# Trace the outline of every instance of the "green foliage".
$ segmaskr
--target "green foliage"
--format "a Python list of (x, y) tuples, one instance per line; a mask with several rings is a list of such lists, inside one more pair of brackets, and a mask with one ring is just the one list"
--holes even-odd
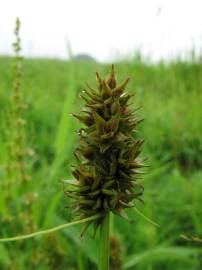
[[(128, 88), (129, 95), (136, 94), (133, 101), (138, 107), (143, 105), (144, 109), (137, 112), (138, 116), (145, 119), (144, 124), (139, 126), (138, 138), (144, 138), (145, 142), (142, 154), (150, 159), (146, 163), (151, 165), (143, 183), (145, 188), (144, 197), (145, 205), (137, 204), (136, 207), (147, 217), (159, 224), (159, 228), (149, 223), (134, 211), (128, 211), (129, 218), (135, 221), (131, 224), (123, 221), (118, 217), (114, 218), (115, 233), (120, 241), (123, 263), (127, 269), (150, 270), (174, 269), (179, 270), (201, 270), (201, 245), (181, 238), (181, 234), (202, 237), (201, 227), (202, 221), (202, 174), (201, 170), (202, 162), (202, 112), (201, 108), (202, 100), (202, 63), (177, 61), (169, 63), (150, 64), (131, 59), (130, 62), (121, 62), (116, 64), (118, 77), (121, 82), (128, 75), (132, 78)], [(28, 124), (25, 128), (26, 139), (28, 134), (29, 144), (33, 145), (36, 153), (32, 160), (32, 169), (30, 173), (32, 179), (29, 183), (31, 190), (38, 193), (38, 198), (32, 205), (31, 214), (37, 229), (51, 227), (55, 225), (71, 221), (71, 217), (64, 208), (65, 204), (69, 205), (70, 201), (64, 198), (59, 179), (70, 178), (70, 173), (72, 161), (72, 153), (78, 140), (75, 131), (79, 127), (67, 113), (81, 110), (80, 102), (76, 99), (81, 92), (84, 80), (95, 86), (91, 76), (95, 69), (106, 76), (109, 69), (108, 65), (93, 63), (77, 63), (57, 60), (37, 59), (23, 59), (23, 81), (21, 89), (29, 108), (26, 112), (26, 119)], [(51, 265), (51, 258), (57, 258), (60, 269), (75, 269), (78, 264), (78, 249), (82, 249), (83, 256), (85, 256), (86, 269), (95, 269), (97, 242), (90, 239), (94, 232), (89, 231), (81, 242), (79, 238), (81, 227), (66, 228), (63, 233), (55, 233), (56, 242), (38, 238), (34, 241), (28, 239), (25, 243), (0, 244), (0, 269), (55, 269), (55, 262)], [(5, 139), (3, 135), (5, 130), (5, 113), (9, 107), (12, 85), (12, 74), (10, 66), (13, 62), (12, 58), (0, 57), (0, 183), (1, 187), (0, 206), (0, 237), (5, 237), (22, 234), (21, 227), (16, 228), (15, 222), (7, 223), (2, 216), (11, 214), (3, 203), (3, 196), (7, 191), (3, 185), (5, 181)], [(55, 167), (56, 151), (65, 144), (66, 151), (61, 160)], [(59, 123), (66, 123), (67, 127), (61, 128), (61, 134), (66, 132), (64, 140), (59, 134)], [(66, 255), (63, 262), (58, 260), (63, 251)], [(23, 201), (19, 196), (13, 199), (16, 204)], [(26, 218), (19, 221), (26, 227)]]

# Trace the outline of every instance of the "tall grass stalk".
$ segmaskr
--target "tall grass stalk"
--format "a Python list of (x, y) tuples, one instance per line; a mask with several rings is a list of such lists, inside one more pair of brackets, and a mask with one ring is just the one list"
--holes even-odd
[[(72, 129), (73, 129), (75, 125), (74, 121), (69, 115), (72, 111), (75, 105), (75, 102), (77, 95), (76, 91), (74, 91), (75, 87), (76, 76), (75, 63), (73, 62), (72, 55), (72, 51), (69, 43), (68, 42), (69, 66), (69, 75), (68, 73), (69, 79), (68, 88), (61, 112), (61, 115), (57, 130), (57, 132), (55, 142), (55, 155), (53, 163), (51, 169), (49, 181), (52, 181), (56, 176), (59, 170), (66, 159), (67, 158), (67, 154), (70, 151), (74, 136), (73, 137)], [(67, 141), (67, 137), (68, 135), (68, 139)]]
[(22, 56), (20, 55), (21, 49), (21, 41), (19, 36), (20, 28), (20, 21), (18, 17), (16, 20), (15, 32), (14, 30), (16, 40), (13, 44), (13, 48), (15, 55), (15, 61), (13, 67), (14, 77), (13, 88), (12, 105), (13, 123), (12, 129), (13, 127), (13, 157), (15, 166), (14, 167), (14, 174), (15, 180), (19, 183), (26, 183), (30, 177), (26, 173), (26, 169), (27, 165), (25, 161), (26, 160), (25, 137), (25, 129), (24, 127), (27, 123), (23, 116), (24, 116), (24, 111), (28, 106), (23, 102), (22, 85)]

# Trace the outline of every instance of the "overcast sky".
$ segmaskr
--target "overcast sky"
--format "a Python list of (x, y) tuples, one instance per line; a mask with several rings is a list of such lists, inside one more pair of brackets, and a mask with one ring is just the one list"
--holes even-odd
[(146, 55), (150, 54), (153, 59), (167, 58), (172, 57), (179, 53), (183, 54), (194, 46), (198, 52), (202, 46), (202, 0), (6, 0), (2, 1), (0, 7), (0, 54), (10, 54), (12, 51), (11, 44), (13, 40), (13, 32), (15, 17), (19, 16), (22, 24), (21, 35), (23, 42), (23, 54), (26, 56), (67, 57), (67, 40), (69, 40), (74, 54), (83, 53), (87, 53), (99, 60), (104, 61), (133, 54), (136, 49), (140, 49)]

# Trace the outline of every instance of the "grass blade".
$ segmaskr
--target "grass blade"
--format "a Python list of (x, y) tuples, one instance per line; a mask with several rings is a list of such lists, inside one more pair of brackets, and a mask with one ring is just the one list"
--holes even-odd
[(174, 259), (172, 258), (183, 260), (181, 259), (188, 260), (189, 258), (189, 256), (198, 255), (196, 254), (202, 253), (202, 250), (199, 248), (182, 247), (178, 247), (172, 246), (174, 247), (158, 247), (147, 251), (130, 257), (126, 262), (124, 266), (124, 269), (128, 269), (147, 259), (152, 258), (152, 259), (156, 258), (159, 260), (161, 257), (166, 259), (170, 258)]
[(41, 235), (52, 233), (59, 230), (72, 226), (79, 224), (80, 224), (94, 220), (95, 220), (101, 217), (102, 216), (101, 214), (97, 214), (97, 215), (92, 216), (88, 218), (87, 218), (72, 222), (59, 225), (50, 229), (40, 231), (25, 235), (18, 236), (6, 238), (2, 238), (0, 239), (0, 243), (7, 242), (22, 240), (35, 237)]

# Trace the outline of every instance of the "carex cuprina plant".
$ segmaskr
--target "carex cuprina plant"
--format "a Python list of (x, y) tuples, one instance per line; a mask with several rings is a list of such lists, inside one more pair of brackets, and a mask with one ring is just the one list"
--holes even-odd
[(78, 130), (79, 143), (75, 151), (76, 163), (71, 174), (76, 178), (69, 183), (74, 187), (64, 190), (69, 197), (73, 198), (73, 208), (74, 214), (80, 219), (87, 218), (97, 214), (101, 216), (96, 220), (85, 223), (84, 231), (92, 222), (96, 231), (100, 227), (100, 243), (99, 270), (107, 270), (109, 266), (109, 224), (110, 212), (128, 218), (125, 209), (133, 207), (136, 200), (142, 200), (143, 188), (137, 181), (141, 176), (140, 168), (144, 166), (139, 157), (143, 140), (135, 139), (135, 134), (138, 124), (143, 120), (136, 117), (136, 110), (130, 105), (132, 95), (125, 92), (125, 88), (129, 81), (128, 78), (121, 86), (116, 83), (114, 66), (112, 66), (111, 74), (107, 80), (103, 80), (98, 73), (96, 73), (97, 89), (92, 89), (87, 83), (87, 87), (80, 96), (85, 102), (80, 114), (73, 114), (84, 126)]
[[(116, 214), (124, 218), (128, 219), (126, 209), (134, 207), (137, 200), (142, 201), (143, 187), (138, 181), (141, 177), (143, 164), (140, 157), (143, 140), (137, 139), (136, 136), (137, 126), (142, 120), (137, 117), (136, 112), (138, 110), (133, 107), (131, 101), (132, 95), (126, 92), (125, 89), (130, 79), (127, 79), (122, 85), (117, 85), (115, 75), (114, 65), (112, 67), (111, 74), (107, 80), (102, 80), (98, 73), (96, 73), (97, 85), (97, 89), (93, 89), (87, 83), (87, 89), (84, 90), (80, 97), (84, 100), (84, 105), (80, 114), (72, 114), (84, 125), (78, 130), (79, 142), (74, 153), (76, 161), (72, 171), (74, 179), (70, 180), (64, 180), (64, 183), (69, 185), (64, 189), (67, 196), (73, 199), (69, 206), (76, 220), (70, 223), (60, 225), (53, 228), (25, 235), (14, 237), (0, 239), (0, 242), (14, 241), (51, 233), (58, 230), (79, 224), (84, 224), (82, 236), (90, 224), (94, 225), (95, 232), (100, 229), (100, 241), (98, 266), (98, 270), (109, 270), (109, 251), (110, 245), (109, 230), (110, 214)], [(118, 250), (118, 257), (120, 257), (120, 250)], [(121, 261), (118, 266), (121, 267)]]

